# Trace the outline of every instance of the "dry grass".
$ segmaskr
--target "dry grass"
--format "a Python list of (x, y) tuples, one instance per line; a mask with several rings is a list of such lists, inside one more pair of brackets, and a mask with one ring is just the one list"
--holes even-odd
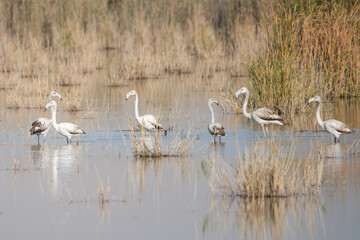
[(224, 196), (251, 198), (284, 197), (306, 194), (316, 194), (320, 189), (323, 179), (323, 161), (318, 159), (309, 158), (301, 161), (294, 161), (292, 153), (288, 154), (283, 153), (278, 143), (270, 141), (256, 143), (252, 152), (243, 156), (239, 157), (238, 166), (231, 166), (222, 159), (212, 158), (208, 162), (202, 161), (202, 167), (204, 174), (207, 178), (211, 189), (214, 194), (220, 194)]
[[(56, 2), (48, 0), (32, 1), (15, 1), (5, 0), (0, 2), (0, 89), (6, 90), (6, 99), (8, 108), (26, 108), (43, 107), (42, 97), (50, 91), (67, 92), (65, 109), (73, 111), (87, 109), (86, 92), (99, 82), (106, 86), (126, 86), (132, 80), (163, 78), (168, 74), (195, 74), (198, 81), (211, 79), (216, 72), (227, 72), (227, 81), (246, 75), (250, 76), (253, 100), (249, 107), (266, 106), (287, 115), (289, 119), (296, 119), (296, 113), (305, 111), (304, 101), (315, 94), (329, 98), (338, 97), (359, 96), (359, 33), (360, 7), (356, 1), (326, 1), (274, 0), (269, 3), (265, 1), (236, 0), (215, 1), (211, 0), (189, 1), (136, 1), (74, 1)], [(228, 111), (235, 109), (238, 113), (238, 105), (232, 97), (224, 97), (223, 105)], [(227, 88), (221, 90), (226, 96), (233, 93)]]
[[(149, 157), (153, 158), (158, 157), (177, 157), (184, 156), (188, 155), (191, 147), (196, 138), (197, 137), (191, 135), (190, 126), (187, 133), (185, 135), (181, 130), (176, 134), (174, 138), (166, 143), (164, 143), (163, 135), (163, 131), (157, 131), (149, 132), (142, 128), (140, 128), (140, 132), (135, 130), (133, 123), (129, 120), (132, 148), (132, 150), (134, 157)], [(169, 135), (164, 138), (168, 138), (173, 137)]]
[[(43, 107), (42, 97), (52, 90), (69, 93), (63, 97), (68, 101), (64, 108), (71, 110), (87, 110), (84, 91), (95, 85), (88, 83), (99, 82), (109, 86), (124, 86), (130, 81), (142, 79), (162, 78), (167, 74), (186, 74), (198, 72), (203, 76), (211, 76), (217, 71), (228, 71), (237, 76), (239, 71), (243, 72), (247, 56), (256, 52), (259, 33), (258, 29), (261, 1), (243, 0), (239, 1), (229, 0), (218, 2), (210, 0), (192, 1), (139, 1), (135, 3), (131, 1), (74, 1), (56, 2), (48, 0), (34, 1), (12, 1), (6, 0), (0, 2), (0, 29), (2, 33), (0, 37), (0, 89), (6, 90), (8, 108), (26, 108)], [(30, 97), (38, 94), (40, 98)], [(71, 87), (72, 91), (66, 89)]]

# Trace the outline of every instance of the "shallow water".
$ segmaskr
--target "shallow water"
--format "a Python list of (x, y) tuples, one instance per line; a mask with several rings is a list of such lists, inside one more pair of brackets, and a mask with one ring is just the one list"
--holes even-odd
[[(324, 158), (325, 168), (325, 181), (319, 196), (261, 200), (229, 199), (213, 195), (201, 170), (201, 161), (215, 155), (230, 163), (236, 161), (239, 154), (251, 150), (255, 142), (264, 141), (261, 128), (242, 115), (223, 114), (220, 107), (214, 106), (216, 120), (223, 123), (227, 129), (227, 137), (220, 143), (212, 144), (207, 128), (210, 118), (207, 102), (208, 97), (218, 98), (216, 82), (208, 83), (194, 81), (191, 76), (142, 81), (120, 88), (111, 88), (101, 85), (95, 90), (88, 91), (88, 98), (93, 106), (86, 111), (71, 113), (63, 110), (60, 101), (57, 122), (67, 121), (76, 123), (87, 132), (86, 136), (74, 139), (72, 144), (66, 145), (63, 138), (53, 130), (48, 134), (46, 143), (38, 147), (36, 136), (28, 136), (28, 131), (33, 120), (41, 116), (50, 117), (50, 113), (39, 109), (10, 110), (1, 105), (0, 142), (0, 221), (1, 235), (7, 239), (46, 239), (63, 239), (67, 238), (98, 239), (130, 238), (135, 239), (263, 239), (357, 239), (360, 234), (359, 224), (360, 220), (360, 168), (359, 127), (360, 103), (355, 101), (327, 103), (326, 108), (331, 110), (328, 115), (345, 122), (355, 130), (357, 134), (341, 136), (341, 143), (332, 144), (332, 137), (315, 126), (315, 106), (310, 106), (305, 131), (297, 132), (290, 126), (270, 127), (271, 137), (281, 144), (285, 152), (295, 151), (294, 161), (305, 159), (310, 154)], [(125, 102), (125, 94), (132, 89), (137, 89), (140, 99), (140, 114), (155, 112), (160, 116), (164, 125), (174, 129), (161, 138), (166, 145), (180, 132), (186, 133), (189, 128), (196, 139), (188, 157), (158, 158), (133, 158), (128, 119), (134, 120), (134, 97)], [(233, 87), (241, 87), (244, 81), (236, 80)]]

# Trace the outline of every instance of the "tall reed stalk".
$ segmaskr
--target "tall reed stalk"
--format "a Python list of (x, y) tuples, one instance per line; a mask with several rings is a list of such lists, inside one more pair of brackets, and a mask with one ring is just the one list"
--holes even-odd
[(247, 67), (256, 103), (262, 106), (266, 105), (286, 114), (293, 119), (296, 113), (305, 111), (305, 103), (308, 98), (314, 95), (320, 95), (327, 98), (360, 96), (360, 73), (359, 69), (360, 63), (360, 4), (356, 1), (320, 1), (280, 0), (266, 17), (267, 29), (267, 39), (258, 58), (250, 62)]

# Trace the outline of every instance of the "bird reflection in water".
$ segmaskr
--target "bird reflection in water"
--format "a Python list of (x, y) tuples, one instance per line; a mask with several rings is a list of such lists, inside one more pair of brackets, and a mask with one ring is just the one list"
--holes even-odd
[(43, 149), (46, 148), (46, 144), (42, 145), (35, 144), (37, 145), (31, 145), (31, 154), (32, 164), (36, 166), (36, 165), (40, 164), (41, 166), (41, 160), (44, 153), (43, 154)]
[(77, 151), (78, 146), (70, 145), (71, 144), (65, 145), (57, 149), (50, 148), (47, 144), (42, 145), (31, 145), (31, 156), (33, 165), (37, 166), (41, 166), (41, 169), (48, 172), (47, 177), (47, 182), (54, 197), (58, 196), (62, 192), (61, 185), (63, 181), (62, 176), (67, 175), (71, 175), (69, 173), (73, 172), (75, 168), (76, 162)]
[(211, 156), (213, 156), (215, 154), (220, 154), (218, 155), (224, 156), (225, 152), (225, 142), (220, 142), (221, 141), (217, 142), (211, 142), (209, 145), (210, 151), (209, 151)]
[(320, 149), (320, 155), (323, 157), (338, 160), (346, 159), (351, 151), (348, 150), (351, 150), (350, 146), (347, 144), (341, 143), (337, 143), (335, 144), (331, 144), (323, 145)]

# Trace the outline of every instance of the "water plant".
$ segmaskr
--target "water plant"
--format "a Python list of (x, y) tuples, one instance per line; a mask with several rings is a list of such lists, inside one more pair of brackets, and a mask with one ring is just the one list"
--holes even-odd
[(310, 157), (301, 161), (294, 160), (293, 155), (293, 151), (289, 153), (282, 152), (279, 144), (272, 140), (267, 140), (255, 143), (252, 151), (239, 157), (236, 165), (234, 166), (217, 157), (212, 157), (207, 161), (202, 161), (202, 170), (207, 179), (212, 192), (224, 196), (250, 198), (287, 197), (308, 194), (315, 194), (319, 192), (323, 179), (323, 160)]
[[(132, 145), (132, 152), (135, 157), (175, 157), (184, 156), (188, 155), (191, 147), (196, 138), (195, 136), (192, 136), (190, 128), (187, 133), (183, 134), (183, 132), (179, 131), (172, 140), (168, 140), (167, 142), (164, 142), (163, 135), (159, 132), (155, 130), (150, 132), (140, 127), (140, 131), (137, 131), (130, 120), (130, 137)], [(172, 137), (171, 135), (166, 138)]]

